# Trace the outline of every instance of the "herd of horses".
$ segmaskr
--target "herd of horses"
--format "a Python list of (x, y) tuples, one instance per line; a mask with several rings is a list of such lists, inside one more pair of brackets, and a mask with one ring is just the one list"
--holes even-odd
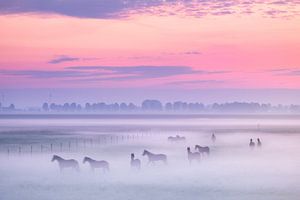
[[(250, 140), (249, 146), (250, 148), (254, 148), (256, 146), (255, 141), (254, 143), (252, 137)], [(260, 138), (257, 138), (257, 147), (261, 147), (262, 145)]]
[[(207, 146), (194, 145), (194, 152), (192, 152), (190, 147), (187, 147), (187, 158), (190, 164), (194, 161), (200, 162), (201, 158), (203, 155), (207, 155), (207, 157), (210, 153), (210, 148)], [(53, 155), (52, 160), (52, 162), (57, 161), (59, 166), (60, 171), (62, 171), (66, 168), (71, 168), (76, 171), (79, 171), (79, 163), (77, 160), (73, 159), (65, 159), (57, 155)], [(102, 169), (104, 173), (109, 171), (110, 167), (109, 163), (107, 161), (103, 160), (95, 160), (91, 158), (87, 157), (84, 157), (83, 161), (83, 165), (85, 163), (89, 163), (91, 170), (93, 171), (96, 169)], [(155, 154), (147, 150), (144, 150), (142, 155), (148, 157), (148, 164), (153, 164), (154, 166), (156, 162), (161, 162), (167, 165), (167, 155), (163, 154)], [(141, 160), (135, 158), (135, 154), (131, 152), (130, 159), (130, 165), (132, 169), (140, 170), (141, 168)], [(168, 140), (173, 142), (184, 141), (186, 137), (181, 137), (177, 135), (178, 136), (172, 137), (168, 137)], [(255, 146), (255, 144), (251, 138), (250, 140), (250, 144), (249, 145), (251, 148)], [(257, 146), (259, 147), (262, 145), (260, 140), (261, 139), (257, 138)], [(216, 141), (216, 137), (213, 133), (211, 137), (211, 138), (214, 143)]]

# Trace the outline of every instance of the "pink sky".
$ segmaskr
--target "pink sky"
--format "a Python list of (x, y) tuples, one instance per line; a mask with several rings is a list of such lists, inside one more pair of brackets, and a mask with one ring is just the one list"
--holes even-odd
[[(291, 5), (283, 1), (272, 5), (260, 4), (253, 4), (249, 9), (238, 4), (230, 5), (230, 10), (225, 4), (219, 13), (214, 12), (215, 7), (209, 6), (203, 15), (195, 14), (196, 6), (190, 8), (186, 5), (163, 5), (131, 9), (126, 11), (126, 17), (119, 15), (115, 17), (80, 17), (62, 13), (44, 13), (40, 11), (18, 11), (11, 13), (0, 14), (0, 88), (93, 88), (98, 87), (129, 88), (142, 87), (159, 88), (280, 88), (300, 89), (300, 18), (299, 14), (300, 6), (296, 3)], [(106, 67), (118, 67), (114, 71)], [(160, 73), (161, 67), (167, 70)], [(95, 67), (90, 70), (83, 67)], [(177, 66), (184, 67), (178, 71)], [(127, 67), (125, 71), (120, 68)]]

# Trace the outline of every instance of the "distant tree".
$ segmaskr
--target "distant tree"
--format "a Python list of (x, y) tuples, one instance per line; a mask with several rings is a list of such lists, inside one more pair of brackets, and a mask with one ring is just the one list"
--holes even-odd
[(74, 111), (72, 112), (76, 111), (77, 105), (77, 104), (73, 102), (72, 104), (71, 102), (70, 109), (69, 107), (70, 111)]
[(114, 103), (112, 107), (112, 110), (115, 111), (119, 111), (120, 107), (118, 103)]
[(144, 100), (142, 103), (142, 109), (148, 111), (161, 111), (162, 109), (162, 103), (160, 101), (156, 100)]
[(64, 103), (63, 107), (63, 111), (69, 111), (70, 107), (69, 103)]
[(50, 106), (50, 110), (52, 111), (56, 111), (56, 104), (55, 103), (51, 103)]
[(169, 102), (165, 104), (165, 110), (168, 111), (172, 111), (173, 110), (173, 106), (172, 103)]
[(85, 110), (87, 111), (91, 111), (91, 107), (90, 103), (86, 103), (85, 106)]
[(120, 106), (120, 110), (123, 111), (127, 111), (128, 109), (128, 107), (126, 103), (121, 103)]
[(82, 107), (79, 103), (76, 108), (76, 111), (81, 111), (82, 109)]
[(7, 108), (11, 111), (15, 110), (15, 105), (13, 104), (9, 104), (11, 105)]
[(49, 107), (48, 103), (44, 102), (46, 103), (43, 103), (42, 107), (43, 111), (47, 111), (45, 112), (49, 111)]
[(137, 109), (137, 106), (132, 103), (129, 103), (128, 108), (129, 111), (133, 111)]

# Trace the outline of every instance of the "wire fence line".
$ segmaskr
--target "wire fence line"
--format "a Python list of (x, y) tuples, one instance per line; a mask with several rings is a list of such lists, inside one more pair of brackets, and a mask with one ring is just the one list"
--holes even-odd
[(24, 155), (42, 153), (49, 153), (70, 152), (79, 152), (87, 150), (92, 150), (93, 148), (97, 148), (102, 146), (107, 145), (119, 144), (132, 141), (139, 140), (146, 137), (148, 138), (151, 137), (161, 135), (161, 131), (154, 134), (153, 132), (136, 132), (138, 133), (118, 134), (105, 135), (91, 136), (79, 136), (75, 138), (49, 139), (46, 141), (31, 143), (9, 144), (0, 144), (0, 151), (2, 154), (5, 153), (9, 156), (12, 155)]

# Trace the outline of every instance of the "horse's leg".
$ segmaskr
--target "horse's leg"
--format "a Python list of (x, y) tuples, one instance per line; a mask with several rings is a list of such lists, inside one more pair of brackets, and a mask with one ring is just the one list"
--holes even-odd
[(169, 164), (167, 163), (167, 159), (164, 159), (163, 161), (165, 165)]
[(77, 164), (73, 167), (75, 171), (79, 172), (80, 171), (79, 166), (78, 164)]

